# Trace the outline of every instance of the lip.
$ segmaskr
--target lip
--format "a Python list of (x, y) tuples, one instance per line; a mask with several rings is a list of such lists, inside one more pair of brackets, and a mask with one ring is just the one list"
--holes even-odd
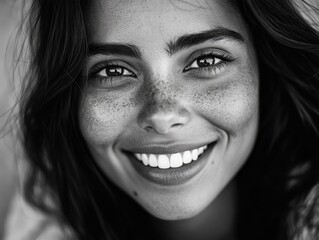
[[(191, 163), (182, 165), (181, 167), (177, 168), (162, 169), (155, 167), (146, 166), (140, 161), (136, 159), (133, 153), (125, 151), (125, 153), (131, 161), (132, 164), (137, 173), (144, 179), (156, 184), (164, 186), (171, 186), (183, 184), (187, 182), (199, 173), (205, 166), (208, 161), (210, 155), (214, 148), (216, 141), (214, 142), (210, 142), (206, 150), (196, 161), (192, 161)], [(166, 148), (165, 153), (159, 152), (161, 154), (165, 154), (168, 152)], [(173, 151), (176, 152), (176, 147)], [(151, 153), (155, 153), (154, 151)], [(204, 146), (205, 145), (199, 145)], [(194, 147), (194, 145), (191, 146)]]

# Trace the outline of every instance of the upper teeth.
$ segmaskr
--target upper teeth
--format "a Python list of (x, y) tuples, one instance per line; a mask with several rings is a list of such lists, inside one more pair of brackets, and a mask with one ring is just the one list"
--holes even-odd
[(156, 154), (134, 153), (135, 157), (141, 161), (142, 161), (145, 166), (158, 167), (161, 169), (176, 168), (182, 166), (183, 164), (187, 164), (191, 162), (192, 160), (195, 161), (197, 160), (199, 155), (200, 155), (207, 149), (207, 145), (204, 146), (199, 148), (178, 153), (170, 154), (159, 154), (161, 155)]

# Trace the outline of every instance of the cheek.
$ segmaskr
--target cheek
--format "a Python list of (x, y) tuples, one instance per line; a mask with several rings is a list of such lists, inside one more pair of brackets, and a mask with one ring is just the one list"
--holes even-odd
[(122, 97), (118, 95), (114, 96), (114, 95), (108, 96), (110, 94), (101, 92), (101, 93), (94, 94), (90, 93), (83, 99), (79, 114), (80, 114), (79, 118), (81, 130), (84, 137), (88, 142), (92, 144), (103, 145), (110, 143), (121, 133), (127, 124), (130, 112), (132, 108), (132, 102), (129, 97)]
[(205, 89), (198, 89), (194, 94), (194, 98), (196, 103), (196, 107), (203, 115), (208, 120), (231, 134), (235, 134), (245, 128), (251, 118), (255, 116), (258, 110), (258, 73), (247, 70), (241, 70), (239, 69), (236, 74), (227, 77), (227, 79), (222, 79), (216, 83), (212, 82), (211, 85), (205, 87)]

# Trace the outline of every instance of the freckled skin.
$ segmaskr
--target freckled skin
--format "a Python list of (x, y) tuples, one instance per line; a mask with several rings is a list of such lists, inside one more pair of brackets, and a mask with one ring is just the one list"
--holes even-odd
[[(173, 90), (169, 83), (168, 83), (163, 80), (158, 79), (159, 77), (152, 78), (157, 80), (153, 82), (146, 82), (145, 86), (140, 90), (138, 97), (138, 101), (140, 105), (144, 105), (144, 108), (139, 116), (139, 120), (145, 118), (145, 115), (149, 115), (148, 116), (160, 111), (167, 112), (173, 111), (177, 104), (176, 99), (176, 94)], [(185, 110), (179, 109), (179, 114), (185, 114)]]
[[(241, 69), (241, 74), (237, 76), (229, 81), (225, 81), (220, 84), (210, 86), (205, 90), (200, 89), (194, 93), (194, 99), (196, 99), (196, 104), (201, 112), (205, 112), (215, 118), (216, 124), (226, 129), (231, 133), (237, 134), (235, 133), (244, 127), (242, 124), (247, 124), (248, 117), (255, 116), (251, 114), (256, 112), (256, 102), (258, 101), (258, 97), (256, 89), (251, 87), (254, 79), (251, 79), (250, 75), (245, 69)], [(218, 103), (216, 104), (210, 104), (212, 103)]]
[[(246, 27), (236, 10), (218, 0), (209, 1), (201, 0), (197, 1), (199, 8), (191, 1), (178, 1), (178, 7), (168, 0), (154, 0), (120, 1), (110, 0), (108, 1), (94, 1), (90, 14), (89, 41), (101, 43), (126, 43), (136, 45), (140, 50), (142, 56), (140, 60), (121, 56), (99, 56), (88, 60), (88, 69), (98, 62), (117, 60), (127, 65), (130, 71), (134, 71), (138, 77), (121, 79), (125, 84), (115, 88), (100, 88), (96, 86), (97, 81), (90, 79), (79, 113), (81, 131), (95, 160), (108, 178), (129, 195), (138, 193), (138, 198), (133, 198), (148, 212), (159, 218), (171, 220), (191, 218), (197, 215), (211, 204), (233, 178), (245, 162), (252, 150), (256, 139), (258, 124), (258, 69), (254, 49)], [(160, 186), (141, 178), (133, 167), (130, 161), (121, 151), (133, 147), (144, 146), (150, 143), (196, 144), (204, 142), (217, 141), (208, 163), (196, 178), (182, 185), (170, 186)], [(221, 40), (215, 43), (207, 42), (184, 50), (172, 56), (167, 55), (166, 44), (182, 35), (208, 30), (219, 26), (229, 28), (242, 34), (245, 40), (243, 43)], [(203, 73), (183, 71), (190, 62), (190, 56), (202, 49), (218, 49), (233, 56), (234, 60), (224, 65), (217, 70)], [(173, 121), (167, 129), (168, 119)]]

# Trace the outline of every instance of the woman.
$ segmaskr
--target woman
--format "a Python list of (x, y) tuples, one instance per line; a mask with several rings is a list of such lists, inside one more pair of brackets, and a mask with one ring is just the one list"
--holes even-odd
[(301, 15), (292, 1), (160, 1), (156, 0), (142, 1), (39, 1), (33, 1), (29, 21), (30, 66), (25, 78), (20, 107), (22, 142), (30, 168), (24, 188), (24, 196), (31, 205), (53, 217), (77, 239), (312, 239), (318, 235), (318, 217), (316, 213), (318, 172), (318, 114), (319, 106), (318, 89), (319, 43), (318, 33)]

